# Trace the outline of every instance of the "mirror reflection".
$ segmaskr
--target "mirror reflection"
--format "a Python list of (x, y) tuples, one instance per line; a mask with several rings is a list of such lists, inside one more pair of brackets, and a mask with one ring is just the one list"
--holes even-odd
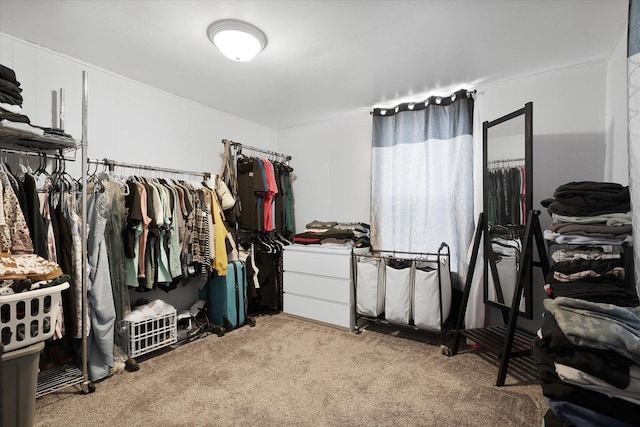
[[(529, 210), (532, 206), (527, 206), (527, 191), (530, 187), (527, 182), (526, 163), (527, 148), (525, 113), (523, 109), (495, 122), (485, 123), (485, 180), (484, 187), (485, 201), (484, 211), (486, 216), (488, 240), (485, 245), (486, 274), (485, 287), (485, 302), (502, 307), (511, 307), (520, 267), (520, 257), (523, 250), (522, 244)], [(526, 299), (527, 299), (526, 285), (519, 304), (519, 311), (528, 315)]]

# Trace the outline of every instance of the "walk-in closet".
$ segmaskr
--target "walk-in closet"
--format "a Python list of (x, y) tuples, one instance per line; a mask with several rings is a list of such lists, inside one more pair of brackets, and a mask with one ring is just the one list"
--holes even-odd
[(326, 426), (403, 425), (634, 426), (640, 409), (640, 275), (636, 273), (640, 252), (635, 244), (640, 188), (638, 183), (640, 6), (639, 0), (552, 1), (287, 1), (173, 0), (145, 2), (52, 0), (0, 0), (0, 426), (170, 425), (189, 426)]

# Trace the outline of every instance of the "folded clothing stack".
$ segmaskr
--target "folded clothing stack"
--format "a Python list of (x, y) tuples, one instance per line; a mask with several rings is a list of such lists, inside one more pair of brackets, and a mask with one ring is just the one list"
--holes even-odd
[(370, 244), (370, 228), (369, 224), (354, 222), (320, 221), (315, 220), (306, 225), (306, 231), (294, 235), (294, 243), (309, 245), (310, 244), (334, 245), (345, 246), (368, 247)]
[(579, 182), (571, 182), (560, 186), (555, 190), (553, 198), (549, 198), (542, 201), (541, 204), (548, 209), (549, 213), (553, 213), (570, 216), (592, 216), (604, 214), (626, 212), (630, 212), (630, 198), (629, 187), (617, 183), (585, 181)]
[[(23, 98), (21, 94), (22, 90), (19, 83), (16, 78), (15, 72), (11, 69), (0, 64), (0, 106), (4, 112), (18, 116), (23, 102)], [(29, 123), (29, 119), (25, 116), (17, 117), (15, 121)]]
[(542, 205), (547, 207), (553, 221), (543, 235), (548, 242), (552, 263), (545, 290), (549, 296), (578, 298), (594, 302), (615, 304), (619, 306), (637, 306), (639, 301), (633, 282), (633, 271), (625, 271), (631, 265), (624, 252), (632, 240), (632, 233), (629, 188), (616, 183), (583, 181), (570, 183), (559, 186), (554, 193), (554, 197), (543, 201)]
[(64, 275), (58, 264), (43, 258), (35, 254), (29, 254), (15, 255), (3, 254), (0, 257), (0, 295), (8, 295), (57, 285), (71, 281), (69, 275)]
[(35, 254), (2, 254), (0, 257), (0, 280), (18, 279), (45, 280), (50, 280), (58, 277), (62, 275), (62, 271), (56, 263), (43, 258)]
[(633, 256), (629, 188), (615, 183), (586, 181), (568, 183), (557, 188), (553, 197), (542, 202), (554, 219), (544, 234), (552, 262), (544, 288), (550, 298), (544, 300), (545, 311), (542, 326), (533, 342), (533, 354), (544, 396), (549, 399), (550, 408), (558, 418), (573, 425), (597, 425), (618, 426), (637, 425), (637, 415), (640, 411), (640, 307), (634, 279)]
[(0, 64), (0, 127), (29, 133), (40, 136), (44, 134), (43, 130), (30, 125), (30, 120), (28, 116), (21, 114), (22, 108), (23, 98), (21, 94), (22, 90), (13, 70)]
[(28, 115), (21, 114), (23, 104), (22, 89), (14, 71), (0, 63), (0, 128), (8, 129), (31, 134), (37, 136), (42, 136), (45, 134), (66, 139), (72, 139), (71, 135), (65, 134), (63, 129), (49, 128), (32, 125)]

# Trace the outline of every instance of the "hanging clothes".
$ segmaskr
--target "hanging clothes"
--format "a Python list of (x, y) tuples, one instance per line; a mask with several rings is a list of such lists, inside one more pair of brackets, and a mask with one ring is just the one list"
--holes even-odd
[(282, 311), (283, 283), (283, 247), (291, 242), (282, 240), (275, 235), (262, 234), (258, 235), (250, 232), (241, 232), (238, 236), (240, 248), (240, 259), (244, 260), (246, 265), (248, 286), (247, 293), (249, 314), (265, 311)]
[(128, 178), (124, 188), (130, 193), (124, 199), (125, 225), (123, 230), (124, 250), (127, 286), (144, 290), (161, 289), (167, 291), (173, 290), (183, 278), (209, 274), (215, 268), (219, 275), (226, 275), (226, 242), (227, 230), (224, 224), (224, 215), (215, 191), (205, 185), (198, 183), (163, 179), (137, 178)]
[(48, 193), (48, 204), (51, 208), (50, 212), (51, 216), (51, 224), (54, 236), (55, 251), (57, 255), (57, 262), (60, 266), (64, 274), (70, 275), (70, 288), (66, 291), (62, 291), (62, 298), (64, 314), (65, 332), (66, 336), (77, 338), (81, 337), (81, 317), (82, 310), (81, 287), (81, 282), (78, 281), (78, 277), (74, 274), (73, 240), (71, 230), (69, 223), (65, 217), (62, 208), (61, 195), (53, 190)]
[(107, 194), (103, 192), (90, 194), (87, 210), (88, 229), (87, 254), (89, 270), (87, 289), (90, 323), (90, 330), (87, 343), (87, 355), (89, 376), (92, 381), (96, 381), (108, 376), (113, 365), (114, 330), (116, 316), (105, 235), (109, 203)]
[(261, 167), (262, 163), (255, 158), (240, 156), (237, 160), (238, 188), (238, 197), (242, 210), (238, 222), (239, 228), (257, 231), (261, 229), (262, 220), (262, 196), (266, 190)]
[(26, 202), (25, 209), (25, 217), (34, 249), (34, 253), (48, 260), (47, 244), (45, 234), (44, 219), (41, 212), (40, 201), (38, 195), (36, 180), (32, 174), (26, 173), (22, 179)]
[(512, 167), (500, 167), (493, 169), (489, 169), (488, 174), (489, 183), (488, 187), (489, 195), (488, 199), (489, 205), (487, 210), (488, 220), (489, 224), (510, 225), (526, 225), (526, 213), (527, 207), (523, 204), (526, 198), (525, 191), (525, 173), (524, 166), (520, 165)]
[(289, 238), (293, 236), (295, 229), (294, 224), (293, 193), (291, 183), (291, 176), (292, 168), (282, 163), (253, 157), (240, 156), (237, 161), (238, 185), (238, 198), (241, 208), (241, 212), (238, 222), (239, 228), (259, 232), (266, 232), (275, 231)]
[(224, 224), (223, 217), (223, 212), (216, 194), (212, 189), (206, 187), (201, 191), (208, 193), (210, 204), (213, 229), (214, 245), (213, 243), (214, 253), (212, 268), (216, 270), (218, 276), (226, 276), (228, 262), (226, 240), (228, 232)]
[(12, 186), (9, 173), (0, 169), (0, 194), (2, 198), (1, 203), (0, 216), (1, 250), (16, 254), (28, 254), (33, 253), (33, 246), (28, 227), (21, 207), (17, 196)]
[(107, 250), (108, 263), (111, 280), (115, 313), (115, 324), (114, 343), (122, 349), (126, 348), (125, 338), (122, 333), (122, 322), (125, 316), (131, 311), (130, 298), (126, 281), (125, 255), (123, 234), (125, 222), (124, 202), (125, 194), (123, 184), (105, 180), (101, 183), (107, 199), (106, 206), (108, 213), (105, 228), (105, 242)]

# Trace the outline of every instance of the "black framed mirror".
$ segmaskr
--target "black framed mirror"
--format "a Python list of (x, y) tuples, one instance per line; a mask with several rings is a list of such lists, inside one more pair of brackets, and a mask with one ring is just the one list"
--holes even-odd
[[(523, 266), (520, 259), (523, 252), (526, 248), (522, 248), (529, 212), (533, 209), (532, 196), (532, 103), (528, 102), (523, 108), (492, 121), (484, 121), (483, 126), (483, 209), (485, 214), (484, 235), (484, 303), (502, 309), (504, 314), (515, 302), (521, 315), (529, 319), (533, 318), (533, 308), (531, 278), (531, 264)], [(526, 269), (525, 280), (521, 297), (515, 300), (514, 293), (521, 267)]]

